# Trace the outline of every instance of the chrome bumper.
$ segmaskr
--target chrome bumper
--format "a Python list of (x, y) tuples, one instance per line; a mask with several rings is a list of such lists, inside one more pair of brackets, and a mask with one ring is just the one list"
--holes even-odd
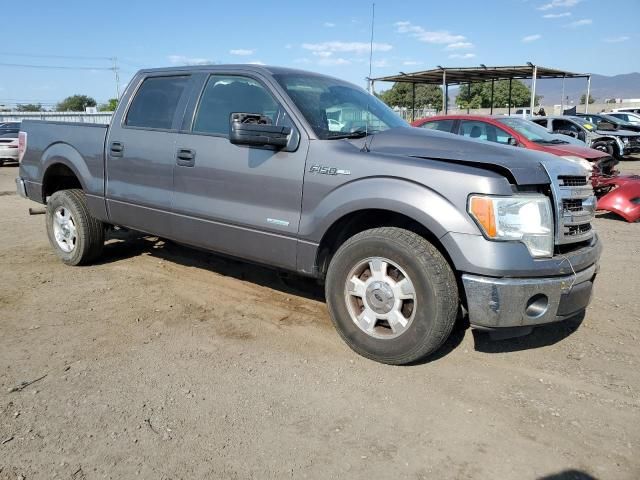
[(592, 289), (598, 266), (594, 265), (576, 274), (561, 277), (541, 278), (495, 278), (464, 274), (462, 279), (466, 295), (470, 322), (472, 326), (491, 328), (531, 326), (563, 320), (584, 311), (590, 302)]
[(16, 177), (15, 180), (16, 186), (16, 190), (19, 195), (24, 198), (28, 198), (27, 194), (26, 187), (24, 180), (19, 177)]

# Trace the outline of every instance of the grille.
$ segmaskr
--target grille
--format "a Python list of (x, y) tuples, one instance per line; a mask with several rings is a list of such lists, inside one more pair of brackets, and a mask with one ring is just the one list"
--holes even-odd
[(563, 211), (568, 212), (581, 212), (583, 209), (583, 203), (581, 199), (563, 199), (562, 203), (563, 207)]
[(578, 175), (562, 174), (556, 170), (552, 178), (556, 179), (552, 184), (552, 189), (554, 200), (556, 221), (557, 225), (555, 242), (558, 247), (572, 248), (592, 239), (593, 232), (591, 223), (594, 219), (596, 202), (588, 175)]
[(557, 177), (561, 186), (587, 186), (587, 177), (583, 176), (574, 176), (562, 175)]
[(591, 223), (579, 225), (573, 225), (566, 227), (564, 232), (565, 236), (573, 237), (582, 235), (591, 231)]

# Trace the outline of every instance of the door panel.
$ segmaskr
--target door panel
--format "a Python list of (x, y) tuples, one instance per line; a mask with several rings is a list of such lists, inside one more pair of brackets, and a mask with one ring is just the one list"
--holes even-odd
[(182, 120), (189, 87), (189, 76), (148, 77), (140, 85), (131, 103), (126, 118), (115, 118), (109, 131), (106, 147), (106, 193), (109, 218), (113, 223), (160, 235), (170, 235), (168, 217), (171, 206), (171, 198), (173, 186), (173, 170), (176, 155), (175, 144), (176, 140), (175, 125)]
[(294, 152), (234, 145), (228, 141), (229, 116), (233, 112), (256, 113), (264, 115), (274, 124), (295, 127), (284, 110), (258, 81), (245, 77), (224, 77), (217, 75), (210, 78), (204, 90), (194, 118), (194, 128), (201, 132), (177, 134), (176, 149), (194, 151), (193, 166), (184, 166), (175, 161), (172, 227), (174, 239), (236, 256), (289, 268), (295, 268), (297, 237), (300, 215), (303, 179), (308, 141), (303, 138)]

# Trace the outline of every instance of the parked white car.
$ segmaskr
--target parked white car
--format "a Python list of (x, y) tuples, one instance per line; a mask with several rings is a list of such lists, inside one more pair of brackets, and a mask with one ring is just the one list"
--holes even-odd
[(640, 125), (640, 114), (626, 111), (619, 111), (615, 110), (612, 112), (606, 114), (632, 124)]
[(7, 161), (18, 162), (18, 136), (20, 125), (19, 121), (0, 124), (0, 167)]

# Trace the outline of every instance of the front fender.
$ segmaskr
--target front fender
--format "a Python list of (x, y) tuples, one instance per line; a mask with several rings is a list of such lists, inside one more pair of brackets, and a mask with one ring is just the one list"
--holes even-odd
[(370, 177), (354, 180), (335, 189), (321, 200), (312, 211), (303, 212), (300, 227), (300, 238), (310, 242), (319, 243), (327, 230), (338, 220), (346, 215), (357, 211), (375, 209), (386, 210), (402, 214), (420, 223), (438, 238), (450, 232), (480, 235), (478, 228), (465, 211), (457, 207), (439, 193), (420, 184), (398, 178), (386, 177)]

